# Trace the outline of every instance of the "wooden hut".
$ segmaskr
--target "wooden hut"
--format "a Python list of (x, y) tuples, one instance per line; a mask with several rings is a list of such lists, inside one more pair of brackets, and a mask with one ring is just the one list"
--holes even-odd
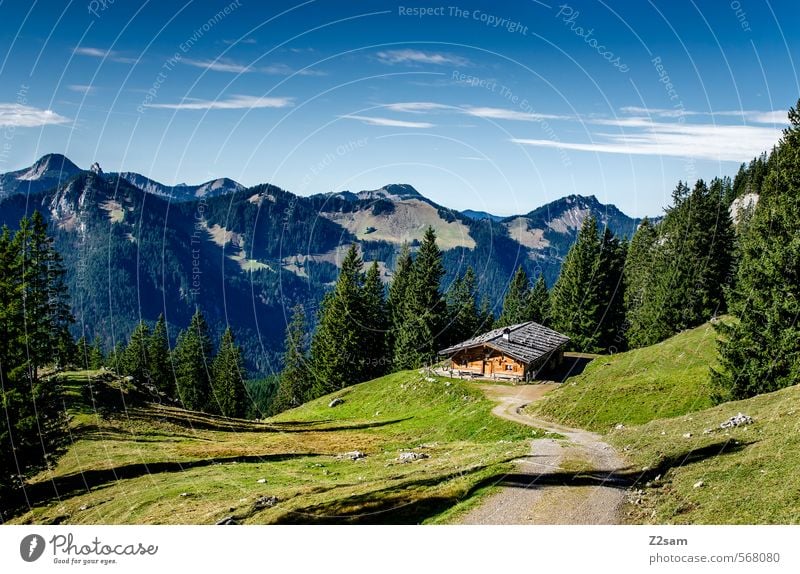
[(440, 351), (439, 355), (449, 357), (449, 368), (457, 374), (497, 379), (524, 380), (534, 380), (542, 370), (560, 365), (563, 360), (563, 350), (569, 338), (551, 329), (531, 321), (490, 331)]

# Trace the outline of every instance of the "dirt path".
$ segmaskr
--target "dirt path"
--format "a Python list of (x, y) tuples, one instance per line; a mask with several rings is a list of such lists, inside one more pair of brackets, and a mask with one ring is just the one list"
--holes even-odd
[(566, 439), (536, 439), (532, 441), (530, 455), (517, 461), (517, 470), (500, 482), (501, 490), (490, 496), (478, 507), (466, 514), (460, 521), (464, 524), (617, 524), (625, 491), (616, 474), (624, 469), (624, 464), (613, 448), (603, 442), (597, 434), (533, 418), (521, 411), (524, 406), (539, 399), (557, 385), (545, 384), (514, 386), (481, 384), (481, 387), (490, 399), (498, 402), (492, 413), (498, 417), (564, 435)]

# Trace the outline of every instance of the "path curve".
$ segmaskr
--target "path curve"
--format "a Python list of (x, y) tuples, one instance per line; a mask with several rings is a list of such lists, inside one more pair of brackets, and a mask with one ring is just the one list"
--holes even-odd
[(491, 413), (501, 418), (563, 435), (565, 439), (532, 439), (529, 455), (516, 461), (516, 470), (499, 482), (500, 490), (486, 498), (481, 505), (465, 514), (460, 521), (465, 524), (619, 524), (625, 489), (619, 475), (625, 468), (624, 462), (611, 446), (603, 442), (600, 436), (594, 433), (557, 424), (529, 416), (521, 410), (528, 404), (539, 399), (558, 385), (554, 383), (516, 386), (483, 384), (478, 385), (492, 401), (499, 402)]

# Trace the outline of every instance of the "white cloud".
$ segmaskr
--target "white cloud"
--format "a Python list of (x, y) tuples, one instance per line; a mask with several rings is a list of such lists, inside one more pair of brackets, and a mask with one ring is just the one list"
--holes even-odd
[(672, 108), (649, 108), (634, 106), (621, 107), (620, 111), (627, 114), (642, 116), (662, 118), (675, 118), (692, 116), (727, 117), (736, 117), (752, 123), (765, 124), (773, 124), (784, 125), (788, 123), (788, 111), (784, 110), (765, 111), (751, 110), (728, 110), (709, 112), (705, 112)]
[(385, 105), (384, 108), (394, 111), (412, 113), (424, 113), (436, 110), (454, 109), (450, 106), (433, 102), (399, 102)]
[(212, 71), (238, 74), (254, 72), (258, 72), (270, 75), (278, 75), (289, 76), (295, 74), (303, 76), (321, 76), (326, 74), (320, 71), (308, 69), (295, 70), (285, 64), (274, 64), (263, 67), (254, 67), (237, 63), (227, 59), (209, 60), (205, 60), (183, 59), (185, 63), (192, 66)]
[(412, 49), (381, 51), (376, 54), (377, 58), (382, 62), (388, 64), (430, 64), (443, 65), (464, 66), (470, 63), (468, 59), (458, 56), (442, 53), (425, 52)]
[(107, 50), (98, 48), (86, 47), (76, 47), (73, 51), (74, 54), (79, 55), (111, 60), (112, 61), (122, 63), (135, 63), (136, 59), (121, 56), (118, 52), (111, 50)]
[(86, 94), (91, 94), (96, 92), (96, 87), (90, 85), (76, 84), (71, 84), (66, 87), (71, 91)]
[(602, 140), (588, 143), (572, 143), (553, 140), (514, 138), (512, 142), (524, 145), (603, 153), (681, 157), (689, 157), (717, 161), (744, 162), (775, 145), (781, 136), (781, 131), (773, 128), (751, 126), (647, 122), (644, 129), (639, 129), (635, 134), (594, 134), (595, 139)]
[(70, 120), (52, 111), (19, 104), (6, 104), (0, 103), (0, 127), (38, 127), (48, 125), (55, 125), (69, 122)]
[(541, 114), (533, 112), (525, 112), (518, 110), (512, 110), (503, 108), (483, 107), (467, 107), (463, 109), (463, 113), (475, 117), (490, 119), (496, 119), (520, 121), (535, 121), (548, 120), (573, 119), (568, 116), (564, 116), (548, 114)]
[(183, 62), (187, 64), (195, 67), (212, 71), (232, 73), (245, 73), (251, 71), (249, 67), (231, 62), (226, 60), (205, 60), (183, 59)]
[(376, 126), (410, 128), (417, 128), (424, 129), (434, 127), (434, 124), (426, 122), (417, 122), (389, 119), (391, 118), (373, 117), (354, 115), (339, 116), (344, 119), (353, 119), (361, 121), (366, 124)]
[(273, 97), (263, 97), (239, 95), (235, 95), (225, 100), (209, 100), (187, 99), (178, 103), (150, 104), (146, 106), (152, 108), (182, 110), (205, 110), (238, 109), (277, 108), (283, 108), (293, 106), (293, 98)]

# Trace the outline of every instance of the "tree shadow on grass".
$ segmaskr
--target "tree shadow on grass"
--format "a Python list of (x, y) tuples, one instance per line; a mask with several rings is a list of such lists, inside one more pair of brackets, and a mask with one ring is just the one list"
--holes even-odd
[(447, 510), (485, 488), (491, 486), (526, 489), (538, 489), (552, 487), (607, 487), (626, 490), (648, 481), (657, 475), (664, 475), (672, 468), (683, 466), (718, 456), (723, 456), (740, 451), (750, 444), (727, 440), (667, 457), (657, 466), (644, 472), (626, 468), (618, 471), (597, 469), (586, 472), (518, 472), (494, 474), (475, 481), (466, 492), (456, 492), (452, 495), (426, 494), (427, 490), (456, 478), (479, 474), (489, 467), (483, 466), (474, 468), (467, 472), (457, 472), (431, 478), (407, 481), (385, 488), (289, 512), (279, 517), (276, 523), (291, 524), (418, 524)]
[(206, 466), (235, 463), (259, 463), (278, 462), (299, 458), (325, 456), (320, 453), (281, 453), (277, 454), (218, 457), (178, 462), (166, 461), (127, 464), (107, 469), (95, 469), (57, 477), (25, 486), (10, 503), (11, 516), (55, 500), (60, 500), (88, 493), (121, 480), (130, 479), (153, 474), (166, 473), (176, 473)]

